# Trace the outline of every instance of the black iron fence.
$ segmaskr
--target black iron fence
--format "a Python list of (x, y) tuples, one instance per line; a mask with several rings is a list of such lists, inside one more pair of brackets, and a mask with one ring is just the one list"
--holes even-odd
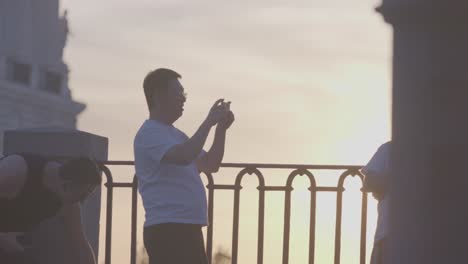
[[(257, 188), (259, 193), (257, 259), (258, 264), (264, 263), (264, 235), (265, 213), (265, 192), (285, 192), (283, 240), (283, 251), (282, 264), (289, 264), (289, 244), (291, 213), (291, 193), (293, 189), (292, 184), (295, 176), (307, 176), (310, 182), (310, 219), (309, 242), (309, 263), (314, 263), (315, 254), (316, 222), (316, 196), (318, 192), (335, 192), (337, 196), (336, 203), (336, 217), (334, 251), (334, 264), (341, 264), (341, 235), (344, 183), (346, 178), (350, 176), (357, 176), (363, 181), (363, 176), (359, 170), (361, 166), (308, 165), (258, 164), (224, 163), (221, 168), (236, 168), (240, 170), (236, 177), (233, 184), (216, 184), (213, 175), (206, 173), (208, 196), (208, 215), (210, 224), (207, 228), (206, 247), (208, 257), (211, 263), (213, 252), (213, 213), (215, 198), (215, 190), (229, 190), (234, 191), (232, 247), (232, 264), (238, 264), (238, 247), (240, 208), (241, 183), (244, 175), (254, 175), (258, 178), (259, 184)], [(133, 161), (109, 161), (102, 164), (102, 169), (106, 177), (107, 197), (105, 247), (105, 264), (110, 264), (111, 260), (113, 192), (114, 188), (132, 188), (130, 264), (136, 264), (137, 206), (137, 182), (135, 176), (132, 182), (114, 182), (110, 166), (134, 166)], [(367, 200), (367, 192), (362, 192), (360, 239), (360, 264), (366, 264)], [(287, 177), (285, 185), (275, 186), (269, 186), (265, 184), (265, 178), (261, 171), (263, 169), (278, 169), (291, 171)], [(339, 178), (336, 186), (318, 186), (312, 171), (335, 170), (343, 171)]]

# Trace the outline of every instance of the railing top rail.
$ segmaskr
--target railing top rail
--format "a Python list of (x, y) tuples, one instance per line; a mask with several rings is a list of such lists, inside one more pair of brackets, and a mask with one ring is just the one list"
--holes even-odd
[(115, 161), (111, 160), (113, 161), (102, 161), (100, 162), (104, 165), (132, 165), (132, 166), (134, 165), (134, 161)]
[[(229, 168), (246, 168), (248, 167), (261, 169), (302, 169), (325, 170), (344, 170), (355, 169), (357, 170), (363, 167), (360, 165), (322, 165), (300, 164), (279, 164), (257, 163), (222, 163), (220, 167)], [(134, 161), (105, 161), (101, 164), (108, 165), (134, 165)]]
[(231, 168), (242, 168), (251, 167), (261, 169), (259, 168), (268, 169), (304, 169), (325, 170), (338, 170), (359, 169), (363, 166), (355, 165), (322, 165), (300, 164), (278, 164), (256, 163), (222, 163), (220, 167)]

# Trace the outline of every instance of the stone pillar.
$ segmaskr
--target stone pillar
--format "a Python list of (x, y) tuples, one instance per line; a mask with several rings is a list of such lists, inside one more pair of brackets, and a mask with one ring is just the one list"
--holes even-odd
[(391, 204), (389, 248), (385, 264), (436, 264), (468, 263), (468, 175), (465, 164), (468, 160), (468, 18), (468, 2), (464, 0), (383, 0), (383, 5), (377, 9), (394, 28), (393, 87), (393, 120), (392, 183), (389, 196)]
[(39, 90), (41, 85), (42, 79), (44, 77), (40, 76), (42, 75), (39, 65), (31, 65), (31, 80), (30, 85), (32, 89)]
[[(108, 150), (108, 139), (103, 137), (72, 129), (58, 128), (39, 128), (35, 129), (12, 130), (4, 132), (4, 154), (20, 153), (24, 152), (41, 154), (46, 157), (55, 158), (59, 157), (66, 158), (79, 157), (86, 156), (101, 161), (107, 160)], [(63, 223), (61, 218), (57, 216), (45, 221), (35, 230), (31, 233), (32, 241), (31, 254), (38, 259), (39, 264), (60, 264), (67, 263), (65, 258), (66, 250), (66, 242), (63, 233)], [(95, 193), (82, 203), (82, 218), (86, 235), (92, 247), (97, 259), (99, 251), (99, 231), (101, 190), (98, 188)]]
[(0, 56), (4, 54), (5, 52), (5, 45), (6, 39), (5, 41), (6, 29), (5, 31), (6, 25), (6, 16), (5, 14), (6, 6), (5, 2), (7, 1), (0, 0)]
[(0, 55), (0, 81), (5, 80), (6, 78), (6, 57), (2, 56), (1, 52)]

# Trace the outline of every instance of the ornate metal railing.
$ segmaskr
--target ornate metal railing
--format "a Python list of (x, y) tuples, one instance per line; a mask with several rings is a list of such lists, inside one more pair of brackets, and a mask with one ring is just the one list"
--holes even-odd
[[(240, 169), (233, 184), (216, 184), (213, 175), (207, 173), (208, 209), (209, 225), (207, 229), (206, 248), (208, 257), (211, 263), (213, 251), (213, 214), (215, 190), (234, 190), (233, 221), (232, 246), (232, 264), (238, 264), (238, 247), (240, 208), (241, 183), (244, 175), (254, 175), (258, 178), (259, 184), (257, 188), (259, 193), (257, 264), (263, 263), (264, 249), (265, 197), (266, 192), (285, 192), (283, 247), (283, 253), (282, 264), (289, 264), (289, 245), (291, 210), (291, 193), (293, 189), (292, 184), (295, 176), (307, 176), (310, 182), (309, 190), (311, 194), (310, 205), (309, 255), (309, 263), (314, 263), (315, 254), (316, 196), (318, 192), (337, 192), (336, 208), (335, 241), (334, 248), (334, 264), (341, 264), (341, 235), (344, 183), (346, 178), (350, 176), (357, 176), (363, 181), (363, 176), (359, 170), (361, 166), (308, 165), (258, 164), (224, 163), (221, 168), (236, 168)], [(105, 264), (111, 264), (111, 242), (113, 198), (113, 188), (132, 188), (130, 264), (136, 264), (137, 181), (135, 176), (132, 182), (114, 182), (111, 171), (108, 166), (134, 166), (133, 161), (109, 161), (102, 164), (102, 168), (107, 180), (105, 184), (107, 189), (105, 252)], [(367, 201), (367, 193), (362, 191), (360, 245), (360, 264), (365, 264), (366, 260)], [(279, 169), (291, 171), (284, 186), (269, 186), (265, 184), (265, 178), (261, 171), (263, 169)], [(343, 171), (339, 178), (336, 186), (317, 186), (314, 174), (310, 171), (317, 170), (336, 170)]]

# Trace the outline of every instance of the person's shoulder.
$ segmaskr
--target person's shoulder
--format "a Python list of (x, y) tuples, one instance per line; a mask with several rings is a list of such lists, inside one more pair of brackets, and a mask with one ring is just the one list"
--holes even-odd
[(379, 147), (378, 151), (388, 153), (388, 152), (391, 148), (391, 141), (387, 141), (389, 142), (384, 143)]
[(390, 141), (388, 141), (384, 143), (380, 146), (386, 148), (390, 148), (392, 142)]
[(188, 136), (181, 130), (175, 127), (173, 127), (175, 133), (179, 135), (177, 136), (179, 136), (185, 139), (188, 139)]
[(134, 141), (134, 147), (143, 147), (145, 148), (151, 145), (150, 143), (161, 142), (170, 140), (172, 137), (172, 133), (168, 126), (159, 123), (159, 122), (151, 120), (146, 120), (140, 128), (135, 136)]
[(385, 165), (387, 160), (389, 156), (389, 149), (391, 145), (389, 140), (389, 142), (384, 143), (378, 147), (377, 151), (376, 151), (368, 162), (362, 169), (361, 171), (365, 174), (369, 174), (371, 172), (381, 171)]
[(147, 120), (142, 123), (142, 124), (135, 135), (134, 139), (134, 143), (136, 143), (140, 142), (146, 138), (150, 136), (150, 134), (157, 133), (159, 129), (157, 126), (152, 124)]
[(137, 136), (139, 136), (147, 134), (158, 133), (167, 132), (167, 126), (164, 125), (157, 121), (148, 119), (143, 123), (137, 133)]

